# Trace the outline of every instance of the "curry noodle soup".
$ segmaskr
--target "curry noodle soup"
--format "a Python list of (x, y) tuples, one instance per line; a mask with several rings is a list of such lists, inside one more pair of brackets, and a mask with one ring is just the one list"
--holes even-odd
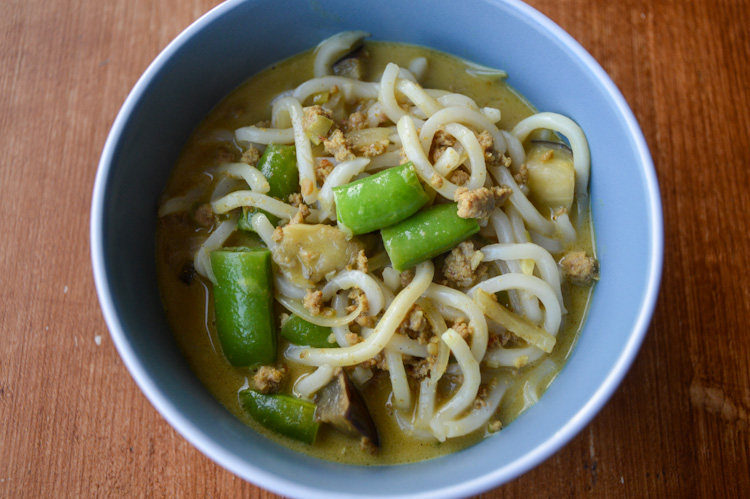
[(588, 301), (598, 274), (588, 202), (589, 151), (583, 132), (570, 118), (536, 110), (505, 82), (505, 73), (422, 47), (365, 41), (366, 32), (343, 32), (321, 43), (316, 49), (285, 60), (251, 78), (222, 101), (193, 133), (176, 165), (160, 204), (157, 255), (159, 283), (168, 319), (188, 363), (212, 394), (231, 412), (255, 430), (284, 445), (316, 457), (355, 464), (394, 464), (428, 459), (461, 449), (497, 432), (537, 401), (566, 361), (585, 318)]

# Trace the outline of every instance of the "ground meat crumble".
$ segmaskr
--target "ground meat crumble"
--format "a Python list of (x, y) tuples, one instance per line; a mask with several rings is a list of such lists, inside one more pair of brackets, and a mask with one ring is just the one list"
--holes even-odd
[(587, 255), (585, 251), (570, 251), (559, 261), (567, 277), (570, 282), (579, 285), (585, 285), (590, 284), (594, 281), (599, 279), (599, 262), (594, 258)]
[(319, 185), (323, 185), (334, 168), (334, 164), (330, 161), (326, 159), (323, 159), (316, 164), (316, 179)]
[(262, 366), (253, 377), (253, 381), (256, 389), (262, 393), (274, 393), (278, 391), (288, 371), (286, 365), (280, 365), (278, 368), (273, 366)]
[(396, 331), (418, 341), (421, 344), (427, 344), (433, 334), (431, 326), (425, 316), (424, 311), (421, 306), (414, 304), (411, 308), (404, 319)]
[(487, 266), (481, 263), (484, 256), (480, 251), (475, 251), (472, 241), (464, 241), (452, 250), (445, 260), (443, 268), (443, 274), (446, 279), (443, 284), (455, 288), (466, 288), (475, 284), (487, 271)]
[(243, 152), (239, 161), (248, 164), (252, 166), (256, 166), (261, 156), (261, 154), (258, 149), (251, 145), (247, 150)]
[(474, 333), (474, 328), (463, 318), (457, 318), (450, 327), (460, 335), (465, 341), (469, 342)]
[(430, 158), (433, 163), (434, 164), (450, 146), (455, 148), (457, 143), (456, 139), (448, 133), (442, 130), (438, 130), (435, 134), (430, 153)]
[(460, 186), (455, 192), (454, 199), (458, 204), (458, 216), (462, 218), (473, 218), (481, 220), (486, 220), (495, 207), (503, 204), (510, 195), (512, 191), (509, 187), (504, 185), (500, 186), (494, 186), (490, 188), (482, 187), (472, 190)]
[(306, 295), (303, 301), (304, 308), (308, 310), (311, 314), (316, 315), (320, 315), (323, 307), (323, 303), (322, 291), (318, 290), (314, 291), (310, 290), (307, 290)]
[(194, 212), (193, 217), (195, 221), (199, 226), (204, 227), (211, 227), (214, 223), (216, 218), (211, 206), (208, 202), (198, 207)]
[(328, 138), (323, 139), (324, 149), (335, 157), (337, 161), (342, 161), (354, 159), (355, 157), (351, 149), (351, 146), (349, 142), (341, 131), (337, 129), (330, 134)]
[(305, 218), (311, 214), (310, 210), (306, 204), (300, 203), (298, 206), (298, 210), (294, 217), (290, 220), (289, 225), (297, 224), (301, 224), (305, 222)]

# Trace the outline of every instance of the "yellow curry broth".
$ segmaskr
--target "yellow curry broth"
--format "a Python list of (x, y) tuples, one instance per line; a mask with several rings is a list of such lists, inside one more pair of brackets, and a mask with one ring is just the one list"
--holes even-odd
[[(444, 443), (427, 442), (404, 435), (389, 408), (390, 384), (387, 376), (378, 376), (365, 387), (364, 394), (381, 436), (382, 448), (376, 456), (361, 451), (359, 442), (322, 425), (318, 440), (314, 446), (308, 446), (269, 431), (250, 418), (240, 406), (237, 393), (247, 386), (253, 371), (231, 367), (223, 356), (215, 328), (210, 283), (197, 276), (189, 286), (177, 278), (183, 265), (190, 259), (208, 233), (207, 229), (191, 228), (170, 216), (161, 222), (157, 237), (157, 273), (166, 313), (176, 339), (189, 364), (203, 384), (230, 412), (257, 431), (289, 447), (319, 458), (356, 464), (390, 464), (418, 461), (453, 452), (472, 444), (486, 435), (482, 429), (469, 436), (449, 440)], [(308, 52), (279, 63), (251, 78), (222, 101), (199, 126), (187, 144), (175, 167), (166, 189), (164, 199), (182, 195), (197, 185), (209, 185), (214, 180), (204, 172), (230, 154), (239, 157), (239, 150), (230, 146), (221, 146), (209, 139), (218, 131), (235, 129), (269, 119), (272, 99), (280, 92), (291, 89), (312, 77), (313, 53)], [(420, 47), (376, 42), (365, 45), (369, 56), (366, 79), (372, 79), (381, 73), (389, 61), (406, 67), (415, 57), (426, 57), (430, 63), (422, 82), (426, 88), (439, 88), (470, 95), (479, 105), (499, 108), (502, 112), (501, 128), (507, 129), (535, 111), (515, 91), (503, 83), (471, 76), (465, 72), (466, 66), (458, 58)], [(590, 288), (563, 287), (569, 313), (564, 318), (557, 345), (550, 357), (558, 369), (547, 377), (550, 382), (568, 356), (585, 315)], [(516, 370), (505, 370), (512, 382), (498, 415), (504, 426), (526, 409), (523, 393), (526, 374), (534, 365)], [(234, 235), (231, 244), (255, 245), (259, 243), (257, 236)], [(590, 230), (582, 230), (582, 240), (575, 244), (593, 254)], [(290, 391), (293, 380), (310, 368), (292, 366), (285, 390)], [(279, 361), (286, 343), (282, 339), (279, 346)]]

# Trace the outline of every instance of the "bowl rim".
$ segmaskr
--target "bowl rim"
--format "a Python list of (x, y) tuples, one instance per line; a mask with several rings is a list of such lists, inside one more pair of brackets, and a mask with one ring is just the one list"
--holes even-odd
[[(112, 297), (108, 275), (105, 266), (105, 247), (103, 235), (105, 195), (119, 139), (137, 104), (151, 83), (175, 53), (207, 25), (247, 0), (228, 0), (205, 13), (186, 28), (165, 47), (142, 74), (128, 95), (116, 117), (106, 140), (98, 166), (92, 195), (90, 225), (90, 247), (95, 286), (103, 315), (114, 344), (127, 369), (147, 399), (173, 428), (200, 451), (225, 469), (272, 492), (297, 497), (347, 497), (351, 495), (328, 491), (322, 491), (287, 480), (238, 458), (224, 449), (178, 411), (167, 395), (160, 390), (125, 337), (123, 325)], [(600, 65), (574, 38), (541, 12), (519, 0), (492, 0), (492, 3), (504, 3), (532, 22), (536, 23), (573, 54), (591, 73), (602, 87), (623, 119), (633, 142), (633, 147), (641, 165), (647, 199), (652, 208), (649, 213), (651, 248), (645, 292), (639, 306), (639, 312), (624, 349), (594, 394), (560, 430), (542, 444), (508, 465), (479, 477), (437, 490), (399, 497), (452, 497), (476, 494), (510, 481), (540, 464), (570, 441), (593, 419), (614, 393), (632, 364), (646, 335), (656, 303), (662, 274), (664, 245), (662, 205), (655, 169), (646, 141), (634, 115), (618, 88)], [(376, 493), (359, 497), (385, 497)]]

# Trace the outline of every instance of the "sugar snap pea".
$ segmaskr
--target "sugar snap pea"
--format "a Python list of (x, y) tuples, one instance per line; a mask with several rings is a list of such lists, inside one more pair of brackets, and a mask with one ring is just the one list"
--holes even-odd
[(339, 346), (334, 342), (329, 342), (332, 332), (331, 327), (326, 327), (313, 324), (293, 314), (290, 318), (285, 321), (281, 329), (281, 335), (292, 343), (298, 345), (303, 345), (318, 348), (326, 348)]
[(263, 394), (250, 388), (239, 392), (240, 401), (243, 407), (254, 419), (266, 427), (281, 434), (308, 444), (314, 443), (320, 425), (315, 419), (316, 406), (314, 403), (283, 394)]
[(211, 253), (211, 266), (218, 283), (213, 288), (213, 292), (216, 327), (224, 355), (233, 366), (246, 367), (273, 363), (276, 358), (277, 340), (274, 326), (271, 251), (263, 248), (224, 248)]
[(458, 216), (456, 203), (447, 203), (434, 206), (428, 209), (415, 214), (399, 223), (381, 230), (382, 240), (395, 270), (403, 271), (449, 250), (479, 231), (480, 227), (475, 219), (465, 219)]
[[(294, 145), (285, 145), (269, 144), (257, 164), (258, 169), (268, 181), (270, 189), (266, 195), (285, 201), (292, 194), (299, 190), (299, 183), (298, 170), (296, 162), (296, 150)], [(280, 222), (277, 217), (266, 212), (252, 207), (244, 207), (238, 222), (238, 228), (247, 231), (253, 231), (251, 221), (252, 215), (258, 211), (263, 212), (274, 226)]]
[(427, 202), (428, 198), (411, 163), (407, 163), (332, 189), (333, 190), (338, 221), (352, 231), (354, 235), (367, 233), (396, 223), (412, 215)]

